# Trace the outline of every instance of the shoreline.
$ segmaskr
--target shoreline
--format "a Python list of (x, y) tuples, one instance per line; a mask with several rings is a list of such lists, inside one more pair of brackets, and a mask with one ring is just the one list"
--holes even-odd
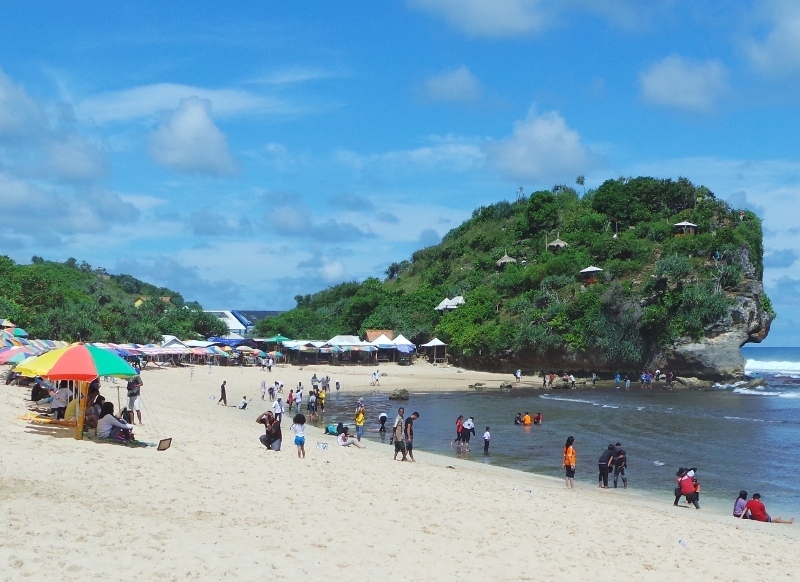
[[(172, 448), (163, 452), (72, 439), (68, 430), (23, 422), (25, 389), (5, 386), (0, 393), (0, 437), (7, 441), (6, 454), (0, 458), (0, 499), (5, 527), (0, 530), (0, 564), (14, 577), (42, 578), (56, 567), (64, 580), (84, 580), (117, 567), (129, 575), (174, 580), (264, 576), (279, 579), (329, 580), (331, 576), (361, 576), (396, 570), (411, 579), (463, 580), (465, 575), (516, 580), (545, 576), (561, 579), (593, 575), (613, 561), (616, 573), (643, 579), (670, 579), (685, 573), (690, 559), (692, 575), (725, 580), (790, 576), (800, 568), (796, 549), (800, 528), (743, 522), (710, 509), (688, 511), (630, 490), (624, 493), (581, 487), (567, 492), (562, 479), (419, 450), (416, 463), (393, 462), (392, 447), (367, 439), (364, 451), (341, 447), (315, 427), (307, 428), (306, 461), (298, 460), (285, 419), (282, 452), (267, 451), (257, 440), (263, 429), (253, 421), (264, 407), (255, 402), (245, 410), (217, 405), (219, 383), (226, 378), (231, 405), (245, 393), (255, 400), (262, 372), (200, 368), (190, 377), (189, 370), (144, 370), (143, 427), (135, 432), (145, 442), (172, 436)], [(116, 385), (103, 381), (101, 392), (116, 403)], [(389, 392), (400, 379), (391, 373), (380, 388)], [(354, 382), (343, 385), (343, 392), (359, 393)], [(429, 383), (417, 373), (407, 384)], [(441, 392), (450, 379), (449, 373), (437, 381)], [(328, 443), (327, 450), (316, 449), (316, 442)], [(313, 370), (303, 370), (304, 386)], [(579, 460), (579, 471), (591, 467)], [(368, 373), (362, 383), (369, 389)]]

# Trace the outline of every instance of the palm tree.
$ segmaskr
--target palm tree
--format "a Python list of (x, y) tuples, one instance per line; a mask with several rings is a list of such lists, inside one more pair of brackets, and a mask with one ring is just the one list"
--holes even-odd
[(583, 175), (579, 175), (576, 179), (576, 184), (582, 187), (583, 187), (583, 192), (585, 196), (585, 188), (584, 183), (585, 185), (585, 179)]

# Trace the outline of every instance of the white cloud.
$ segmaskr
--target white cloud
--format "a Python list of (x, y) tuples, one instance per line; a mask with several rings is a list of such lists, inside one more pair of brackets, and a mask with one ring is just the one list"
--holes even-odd
[(512, 135), (503, 140), (487, 144), (486, 149), (488, 162), (512, 180), (560, 180), (584, 173), (599, 164), (599, 157), (591, 150), (582, 144), (581, 138), (577, 131), (569, 128), (561, 115), (554, 111), (538, 114), (535, 107), (531, 107), (526, 119), (515, 122)]
[(154, 160), (161, 165), (179, 172), (212, 175), (231, 175), (237, 173), (237, 167), (228, 150), (227, 140), (224, 134), (214, 123), (211, 117), (211, 103), (207, 100), (196, 98), (182, 99), (179, 106), (150, 137), (150, 153)]
[(278, 113), (289, 113), (297, 110), (279, 99), (259, 95), (246, 91), (231, 89), (211, 89), (171, 83), (159, 83), (118, 91), (102, 93), (88, 98), (76, 105), (75, 111), (78, 118), (101, 124), (150, 117), (162, 112), (174, 109), (180, 101), (189, 98), (203, 99), (213, 103), (216, 114), (223, 117), (255, 112)]
[(764, 38), (759, 40), (750, 39), (745, 42), (744, 48), (750, 60), (755, 67), (766, 73), (778, 76), (800, 72), (800, 5), (794, 0), (774, 0), (765, 4), (766, 17), (770, 24), (770, 30)]
[(349, 150), (336, 151), (335, 157), (339, 162), (360, 170), (369, 165), (381, 165), (401, 169), (405, 168), (417, 170), (422, 169), (441, 171), (466, 171), (482, 165), (485, 158), (480, 142), (456, 136), (434, 137), (429, 138), (431, 145), (409, 150), (400, 150), (376, 154), (363, 155)]
[(0, 69), (0, 141), (21, 140), (29, 140), (32, 134), (38, 137), (45, 130), (49, 124), (43, 109), (38, 103), (33, 100), (21, 86), (16, 84)]
[(167, 200), (165, 199), (147, 195), (131, 194), (120, 194), (120, 199), (132, 205), (141, 211), (145, 212), (167, 204)]
[(408, 0), (409, 5), (434, 15), (442, 17), (456, 27), (471, 35), (493, 37), (514, 36), (537, 31), (544, 27), (546, 19), (542, 2), (534, 0)]
[(671, 55), (654, 64), (639, 76), (640, 87), (645, 100), (656, 105), (698, 112), (706, 112), (712, 110), (717, 101), (729, 90), (727, 69), (721, 61), (714, 59), (706, 61), (696, 61), (676, 55)]
[(433, 100), (463, 102), (479, 100), (483, 90), (479, 81), (466, 66), (462, 65), (458, 68), (440, 73), (429, 78), (425, 83), (424, 89), (427, 97)]
[(281, 85), (294, 84), (323, 79), (334, 78), (341, 76), (341, 73), (318, 67), (296, 66), (275, 71), (264, 76), (254, 82), (272, 85)]
[(78, 181), (88, 181), (97, 179), (105, 175), (108, 169), (106, 160), (102, 153), (94, 146), (76, 135), (72, 135), (61, 141), (52, 141), (49, 145), (49, 168), (62, 179)]
[(673, 0), (649, 0), (645, 2), (637, 0), (435, 0), (406, 0), (409, 6), (444, 19), (454, 27), (472, 36), (487, 37), (508, 37), (537, 33), (546, 28), (557, 25), (565, 12), (587, 12), (599, 15), (615, 25), (634, 30), (640, 30), (662, 12), (674, 4)]

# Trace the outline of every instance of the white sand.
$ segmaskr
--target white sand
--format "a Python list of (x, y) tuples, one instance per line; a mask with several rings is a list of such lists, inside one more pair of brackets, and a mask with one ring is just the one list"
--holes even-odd
[[(264, 429), (253, 420), (265, 408), (259, 400), (245, 411), (215, 405), (220, 382), (227, 379), (229, 404), (236, 404), (244, 393), (256, 400), (261, 379), (281, 378), (289, 388), (301, 377), (306, 386), (313, 370), (343, 381), (343, 393), (368, 387), (371, 368), (279, 368), (270, 375), (255, 369), (195, 368), (192, 380), (188, 369), (144, 371), (144, 427), (136, 429), (137, 438), (149, 441), (171, 435), (174, 446), (167, 452), (72, 440), (73, 429), (34, 426), (17, 418), (26, 410), (25, 389), (2, 386), (0, 395), (0, 578), (4, 580), (223, 580), (461, 580), (588, 580), (606, 576), (631, 580), (767, 580), (796, 578), (800, 571), (799, 526), (770, 525), (739, 521), (703, 510), (673, 508), (667, 491), (661, 503), (622, 491), (564, 490), (563, 481), (419, 452), (416, 464), (393, 462), (390, 447), (368, 441), (366, 450), (344, 449), (312, 427), (307, 429), (307, 459), (298, 460), (285, 419), (283, 452), (268, 452), (257, 440)], [(469, 382), (509, 380), (509, 375), (458, 373), (453, 369), (383, 366), (382, 388), (464, 389)], [(102, 392), (116, 404), (116, 389), (104, 382)], [(327, 451), (315, 449), (316, 442), (330, 443)]]

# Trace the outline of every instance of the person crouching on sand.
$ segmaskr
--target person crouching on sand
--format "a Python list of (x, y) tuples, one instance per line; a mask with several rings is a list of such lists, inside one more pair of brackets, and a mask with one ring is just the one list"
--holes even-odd
[(563, 456), (563, 466), (565, 470), (565, 484), (568, 489), (574, 489), (574, 480), (577, 454), (574, 445), (574, 436), (569, 436), (565, 444)]

